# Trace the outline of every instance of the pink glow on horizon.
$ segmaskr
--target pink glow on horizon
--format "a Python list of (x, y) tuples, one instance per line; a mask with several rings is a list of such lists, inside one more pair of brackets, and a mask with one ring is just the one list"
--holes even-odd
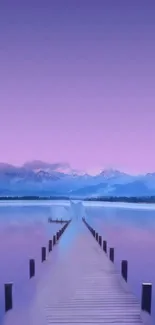
[(71, 1), (67, 0), (67, 11), (63, 1), (47, 1), (44, 7), (40, 1), (33, 0), (33, 5), (29, 2), (17, 6), (11, 2), (9, 6), (5, 3), (0, 5), (0, 27), (3, 32), (1, 37), (0, 84), (0, 161), (20, 165), (29, 160), (39, 159), (46, 162), (67, 161), (73, 168), (87, 171), (102, 168), (113, 168), (132, 173), (155, 172), (155, 155), (154, 151), (155, 131), (155, 95), (154, 91), (155, 77), (155, 45), (154, 41), (155, 27), (154, 13), (155, 9), (155, 4), (143, 3), (139, 6), (132, 0), (128, 4), (121, 0), (117, 6), (115, 1), (106, 2), (100, 1), (94, 2), (89, 0), (89, 8), (85, 1), (80, 2), (79, 8)]

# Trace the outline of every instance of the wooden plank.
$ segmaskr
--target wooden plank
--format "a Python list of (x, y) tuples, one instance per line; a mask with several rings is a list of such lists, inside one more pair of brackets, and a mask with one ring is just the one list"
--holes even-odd
[[(67, 298), (69, 299), (67, 304), (63, 301), (58, 300), (57, 304), (49, 301), (47, 306), (45, 306), (47, 324), (66, 323), (113, 323), (118, 324), (122, 323), (142, 324), (142, 320), (140, 314), (140, 306), (131, 292), (125, 292), (118, 280), (119, 275), (114, 268), (113, 264), (108, 259), (99, 246), (94, 240), (86, 229), (83, 235), (77, 238), (77, 242), (70, 254), (70, 258), (64, 262), (62, 269), (62, 273), (67, 269), (71, 276), (75, 276), (77, 285), (72, 296)], [(72, 267), (76, 265), (76, 272), (71, 274)], [(96, 305), (98, 301), (100, 305)]]
[[(135, 297), (127, 286), (112, 262), (111, 262), (85, 226), (79, 219), (71, 223), (64, 234), (57, 247), (57, 258), (54, 266), (49, 264), (49, 269), (44, 278), (40, 279), (36, 295), (28, 309), (25, 310), (25, 319), (21, 318), (17, 311), (17, 315), (16, 322), (25, 325), (74, 324), (119, 324), (123, 325), (136, 324), (144, 324), (141, 317), (141, 312), (140, 305)], [(11, 313), (4, 325), (16, 325), (12, 320)], [(70, 239), (70, 244), (65, 251), (64, 248), (68, 239)]]

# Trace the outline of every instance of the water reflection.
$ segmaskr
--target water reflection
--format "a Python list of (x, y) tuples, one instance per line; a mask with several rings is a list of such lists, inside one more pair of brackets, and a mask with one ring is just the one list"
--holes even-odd
[(13, 281), (16, 286), (16, 293), (20, 298), (21, 292), (21, 286), (28, 278), (28, 259), (35, 257), (37, 265), (38, 272), (40, 272), (40, 249), (44, 244), (47, 247), (48, 240), (60, 225), (47, 224), (48, 217), (69, 219), (74, 218), (74, 226), (68, 229), (68, 236), (63, 236), (58, 247), (57, 254), (61, 254), (65, 259), (65, 254), (68, 254), (69, 249), (76, 239), (80, 232), (81, 217), (85, 216), (107, 241), (109, 246), (115, 247), (115, 265), (120, 270), (120, 260), (127, 259), (129, 263), (129, 284), (139, 299), (141, 295), (141, 286), (142, 282), (153, 282), (153, 292), (152, 311), (155, 320), (155, 261), (154, 257), (155, 241), (155, 211), (145, 207), (136, 208), (105, 205), (103, 206), (93, 206), (93, 204), (83, 206), (81, 203), (57, 202), (45, 204), (25, 204), (25, 201), (23, 207), (21, 203), (18, 205), (7, 205), (6, 203), (0, 206), (0, 258), (1, 262), (0, 275), (0, 321), (4, 314), (4, 298), (3, 294), (4, 290), (3, 286), (5, 282)]
[[(29, 277), (29, 272), (28, 263), (30, 258), (35, 258), (37, 273), (41, 272), (41, 247), (44, 246), (48, 247), (48, 240), (53, 237), (53, 234), (60, 228), (60, 224), (50, 224), (47, 222), (49, 215), (50, 217), (51, 210), (50, 206), (34, 206), (29, 205), (25, 206), (17, 205), (9, 205), (5, 204), (0, 207), (0, 259), (1, 263), (0, 272), (0, 324), (4, 314), (4, 283), (13, 282), (14, 286), (14, 295), (20, 300), (21, 296), (21, 304), (23, 297), (22, 290), (25, 290), (23, 283), (25, 286)], [(60, 211), (59, 206), (53, 206), (53, 215), (60, 218), (60, 212), (63, 219), (66, 210), (63, 206)]]

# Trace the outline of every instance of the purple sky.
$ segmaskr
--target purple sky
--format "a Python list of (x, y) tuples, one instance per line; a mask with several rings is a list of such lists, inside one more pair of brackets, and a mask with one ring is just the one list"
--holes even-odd
[(68, 161), (73, 167), (83, 169), (94, 169), (99, 166), (119, 168), (126, 171), (135, 172), (155, 171), (155, 26), (155, 0), (146, 0), (61, 0), (13, 0), (0, 0), (0, 161), (19, 164), (29, 160), (38, 159), (51, 162), (56, 161)]

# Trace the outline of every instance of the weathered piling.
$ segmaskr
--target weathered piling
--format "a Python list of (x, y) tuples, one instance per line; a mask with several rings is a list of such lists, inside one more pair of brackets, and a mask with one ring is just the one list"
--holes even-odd
[(56, 236), (54, 234), (53, 239), (53, 247), (56, 243)]
[(128, 273), (128, 261), (126, 260), (122, 260), (121, 267), (121, 272), (122, 276), (127, 283)]
[(150, 283), (143, 283), (142, 286), (142, 293), (141, 306), (142, 310), (143, 310), (149, 313), (150, 315), (151, 313), (151, 307), (152, 291), (152, 284)]
[(98, 233), (96, 231), (96, 240), (98, 243)]
[(35, 260), (34, 259), (30, 259), (29, 262), (29, 277), (32, 278), (35, 274)]
[(50, 238), (49, 243), (48, 249), (50, 253), (52, 250), (52, 240)]
[(112, 262), (114, 262), (114, 248), (110, 248), (109, 251), (109, 257)]
[(4, 285), (5, 295), (5, 312), (6, 312), (12, 309), (13, 307), (13, 301), (12, 292), (12, 288), (13, 284), (12, 283), (8, 283)]
[(43, 263), (46, 259), (46, 247), (42, 247), (41, 252), (42, 253), (41, 256), (42, 258), (41, 259)]
[(58, 242), (59, 238), (59, 232), (57, 232), (56, 235), (56, 239)]
[(100, 234), (99, 239), (99, 245), (102, 246), (102, 236)]
[(107, 241), (105, 240), (103, 240), (103, 250), (106, 254), (107, 252)]

